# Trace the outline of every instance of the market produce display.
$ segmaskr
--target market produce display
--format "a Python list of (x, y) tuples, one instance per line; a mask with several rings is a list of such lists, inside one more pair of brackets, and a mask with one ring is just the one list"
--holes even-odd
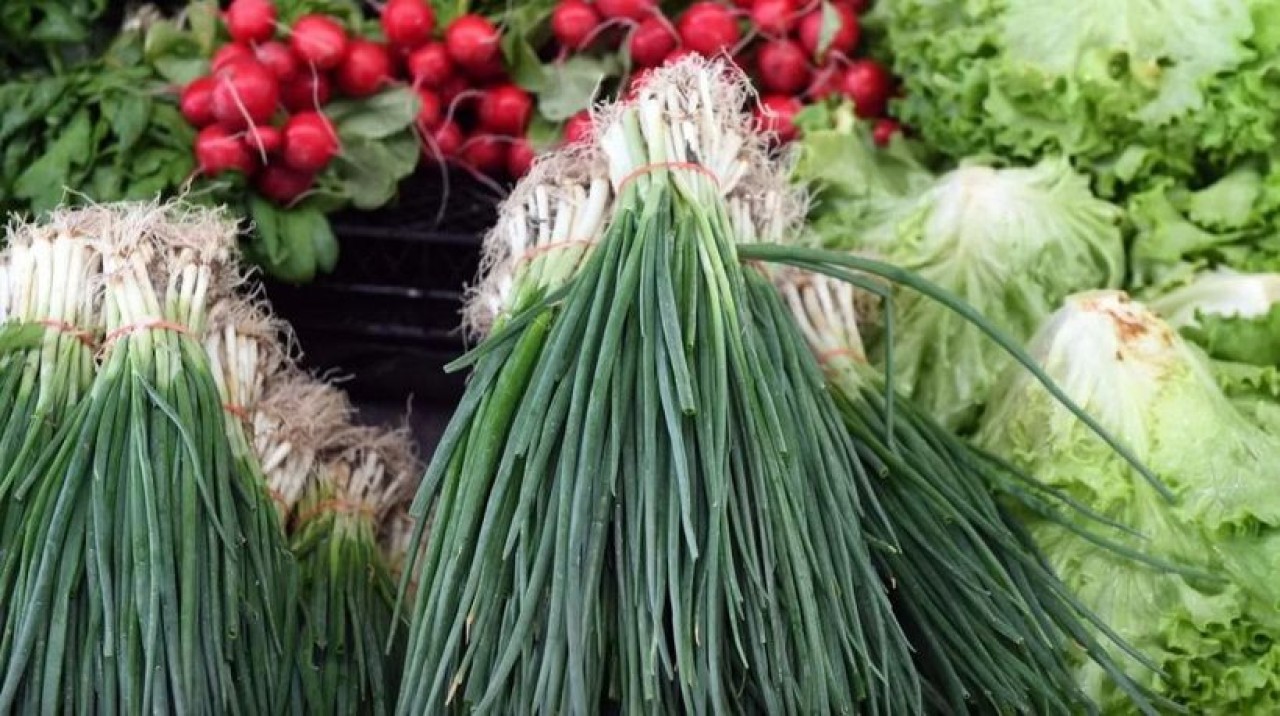
[[(1137, 2), (758, 0), (384, 0), (183, 0), (126, 8), (96, 0), (17, 1), (0, 8), (0, 208), (10, 223), (0, 250), (0, 712), (421, 714), (425, 713), (1264, 714), (1280, 710), (1280, 511), (1272, 494), (1280, 468), (1280, 175), (1273, 157), (1280, 117), (1274, 84), (1280, 0)], [(290, 326), (265, 301), (251, 263), (276, 280), (305, 284), (339, 261), (331, 213), (444, 206), (400, 183), (417, 172), (447, 186), (466, 174), (502, 199), (459, 316), (471, 348), (448, 367), (468, 380), (424, 468), (406, 431), (364, 426), (343, 389), (304, 369)]]
[[(237, 290), (243, 279), (234, 257), (235, 228), (221, 213), (191, 205), (142, 203), (57, 211), (43, 224), (15, 224), (0, 255), (4, 404), (4, 478), (0, 482), (0, 611), (5, 617), (0, 649), (0, 711), (283, 712), (300, 704), (320, 713), (340, 699), (346, 713), (373, 704), (395, 685), (380, 648), (368, 648), (368, 635), (390, 633), (394, 595), (388, 569), (400, 561), (389, 515), (404, 507), (418, 473), (404, 434), (351, 427), (349, 407), (336, 391), (295, 368), (286, 333), (261, 303)], [(362, 592), (353, 587), (369, 574), (382, 574)], [(362, 650), (346, 649), (357, 638)]]

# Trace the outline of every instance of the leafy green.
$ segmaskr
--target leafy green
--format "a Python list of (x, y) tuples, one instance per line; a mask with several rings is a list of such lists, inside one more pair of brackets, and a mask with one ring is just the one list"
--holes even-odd
[(7, 0), (0, 4), (0, 77), (11, 76), (23, 71), (56, 69), (89, 58), (101, 45), (106, 43), (115, 29), (104, 22), (110, 4), (105, 0)]
[(544, 72), (550, 73), (549, 78), (539, 96), (538, 108), (541, 115), (551, 121), (566, 120), (578, 112), (590, 107), (602, 83), (620, 72), (620, 65), (615, 58), (595, 58), (584, 56), (574, 56), (552, 67), (544, 67)]
[(325, 114), (333, 123), (341, 139), (345, 141), (356, 140), (376, 140), (385, 138), (402, 131), (411, 125), (420, 109), (420, 100), (412, 88), (398, 87), (381, 92), (371, 97), (359, 100), (335, 100), (325, 107)]
[(318, 271), (331, 271), (337, 262), (338, 246), (327, 217), (312, 206), (304, 204), (289, 208), (283, 208), (252, 194), (247, 204), (254, 227), (253, 235), (244, 248), (247, 254), (273, 276), (283, 281), (298, 284), (312, 281)]
[(1244, 157), (1267, 152), (1276, 143), (1280, 98), (1273, 85), (1280, 55), (1268, 49), (1277, 39), (1268, 21), (1280, 17), (1280, 0), (904, 0), (879, 4), (898, 74), (904, 78), (906, 92), (897, 112), (927, 140), (956, 158), (987, 151), (1024, 161), (1065, 153), (1095, 178), (1104, 197), (1161, 177), (1190, 178), (1205, 164), (1223, 168)]
[(1186, 337), (1202, 347), (1214, 359), (1264, 366), (1280, 366), (1280, 274), (1242, 274), (1222, 270), (1200, 274), (1188, 284), (1158, 296), (1151, 301), (1151, 307)]
[[(1054, 568), (1081, 600), (1164, 674), (1151, 670), (1132, 657), (1123, 658), (1134, 678), (1198, 714), (1272, 713), (1280, 706), (1280, 619), (1275, 610), (1280, 594), (1274, 575), (1280, 560), (1280, 494), (1275, 490), (1274, 469), (1280, 462), (1280, 440), (1234, 406), (1219, 387), (1201, 354), (1151, 311), (1113, 290), (1074, 295), (1044, 324), (1029, 347), (1048, 375), (1152, 467), (1178, 499), (1166, 501), (1024, 372), (1010, 371), (994, 394), (975, 441), (1140, 536), (1115, 530), (1108, 538), (1145, 553), (1149, 561), (1127, 559), (1073, 534), (1069, 526), (1029, 518), (1030, 527)], [(1107, 713), (1127, 713), (1122, 695), (1106, 683), (1100, 670), (1081, 659), (1076, 679)]]
[(916, 155), (914, 146), (898, 142), (883, 150), (873, 145), (869, 126), (858, 121), (850, 103), (833, 105), (819, 104), (808, 107), (797, 116), (796, 122), (803, 134), (795, 171), (796, 177), (807, 185), (814, 194), (814, 208), (810, 230), (828, 243), (842, 244), (842, 238), (882, 219), (885, 212), (891, 211), (896, 201), (923, 192), (935, 179)]
[[(811, 186), (818, 196), (812, 223), (814, 233), (825, 245), (877, 255), (960, 296), (1015, 339), (1026, 339), (1066, 295), (1083, 289), (1118, 285), (1123, 276), (1123, 253), (1117, 208), (1091, 195), (1086, 181), (1062, 160), (1047, 160), (1031, 168), (996, 169), (979, 165), (966, 166), (934, 179), (911, 161), (909, 153), (876, 155), (864, 133), (849, 127), (843, 132), (806, 132), (795, 176)], [(947, 427), (960, 430), (970, 423), (1008, 358), (979, 331), (956, 314), (912, 291), (899, 291), (893, 295), (894, 345), (874, 340), (871, 349), (882, 363), (892, 359), (898, 387)]]
[(1167, 181), (1135, 195), (1127, 202), (1128, 215), (1135, 232), (1131, 253), (1133, 283), (1137, 286), (1157, 286), (1183, 279), (1190, 268), (1223, 265), (1246, 271), (1264, 271), (1280, 267), (1280, 234), (1274, 229), (1280, 216), (1280, 174), (1272, 170), (1269, 162), (1243, 162), (1204, 188), (1194, 189)]

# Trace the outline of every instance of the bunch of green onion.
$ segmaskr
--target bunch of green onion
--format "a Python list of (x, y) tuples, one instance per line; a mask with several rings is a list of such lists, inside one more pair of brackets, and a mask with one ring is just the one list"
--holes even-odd
[[(922, 706), (916, 669), (872, 560), (864, 521), (878, 509), (864, 500), (866, 476), (822, 380), (801, 381), (781, 392), (773, 339), (758, 330), (725, 199), (768, 167), (765, 152), (736, 110), (745, 98), (743, 85), (709, 74), (699, 62), (660, 70), (630, 101), (599, 122), (614, 199), (593, 247), (562, 283), (514, 285), (507, 317), (463, 364), (476, 366), (467, 391), (434, 456), (414, 511), (423, 526), (431, 518), (398, 710), (405, 714), (458, 712), (590, 713), (613, 701), (627, 713), (703, 712), (820, 713), (910, 713)], [(803, 344), (791, 343), (793, 359), (813, 362)]]
[(352, 428), (328, 448), (340, 450), (338, 455), (326, 458), (315, 481), (303, 493), (292, 537), (292, 547), (301, 571), (302, 618), (299, 660), (300, 704), (305, 714), (389, 714), (399, 683), (403, 647), (401, 639), (387, 655), (383, 651), (392, 635), (395, 588), (385, 556), (378, 544), (377, 533), (393, 507), (402, 502), (416, 467), (404, 433)]
[(252, 425), (253, 447), (258, 456), (269, 492), (278, 510), (281, 522), (288, 529), (292, 528), (298, 504), (306, 490), (319, 480), (324, 456), (351, 425), (354, 409), (344, 391), (326, 381), (317, 379), (291, 365), (285, 365), (269, 376), (260, 399), (252, 407), (250, 421)]
[(887, 401), (883, 376), (867, 362), (859, 330), (854, 286), (822, 276), (796, 271), (779, 271), (774, 278), (811, 347), (822, 362), (828, 382), (862, 458), (876, 477), (871, 484), (893, 531), (876, 537), (897, 542), (898, 549), (876, 551), (880, 570), (893, 587), (894, 604), (913, 641), (931, 705), (939, 713), (1014, 711), (1030, 714), (1073, 714), (1093, 707), (1074, 680), (1068, 655), (1076, 648), (1094, 658), (1112, 680), (1130, 693), (1136, 706), (1150, 711), (1151, 703), (1111, 659), (1093, 634), (1099, 622), (1061, 583), (1015, 515), (998, 501), (996, 496), (1013, 497), (1018, 506), (1044, 514), (1073, 509), (1026, 476), (976, 450), (906, 400)]
[(218, 383), (203, 344), (209, 308), (238, 282), (230, 263), (235, 229), (214, 212), (178, 205), (128, 205), (87, 209), (68, 215), (101, 263), (101, 277), (83, 285), (101, 285), (102, 357), (84, 396), (37, 451), (13, 499), (23, 501), (15, 524), (7, 526), (0, 564), (0, 613), (5, 623), (0, 645), (0, 712), (273, 713), (284, 708), (289, 678), (281, 636), (289, 605), (282, 602), (293, 567), (281, 532), (259, 530), (263, 513), (272, 511), (258, 474), (246, 468), (242, 443), (231, 436)]
[(99, 281), (101, 260), (88, 242), (77, 236), (75, 222), (63, 219), (53, 225), (14, 225), (9, 232), (0, 270), (0, 376), (0, 496), (0, 561), (14, 543), (19, 516), (29, 501), (30, 477), (42, 448), (49, 443), (87, 393), (94, 376), (94, 343), (101, 328), (101, 315), (93, 299)]
[[(1091, 710), (1065, 669), (1065, 651), (1079, 648), (1096, 658), (1145, 711), (1152, 705), (1113, 665), (1092, 635), (1099, 624), (1061, 585), (996, 497), (1006, 493), (1047, 514), (1076, 506), (966, 445), (894, 397), (859, 360), (853, 288), (790, 289), (790, 306), (757, 261), (787, 263), (887, 295), (869, 274), (916, 289), (976, 324), (1154, 484), (1159, 481), (1042, 374), (1024, 351), (961, 301), (901, 269), (861, 257), (769, 243), (791, 232), (803, 202), (786, 187), (785, 169), (743, 130), (741, 78), (699, 60), (688, 60), (655, 72), (633, 100), (602, 111), (596, 120), (600, 144), (544, 158), (516, 191), (486, 242), (486, 276), (473, 296), (467, 323), (488, 339), (454, 367), (474, 367), (468, 391), (444, 435), (411, 513), (418, 521), (401, 587), (420, 579), (398, 712), (589, 713), (613, 703), (626, 712), (886, 713), (1015, 711), (1057, 713)], [(836, 350), (829, 381), (809, 345)], [(598, 190), (600, 158), (608, 165), (610, 195)], [(429, 521), (433, 530), (419, 556), (420, 535)]]

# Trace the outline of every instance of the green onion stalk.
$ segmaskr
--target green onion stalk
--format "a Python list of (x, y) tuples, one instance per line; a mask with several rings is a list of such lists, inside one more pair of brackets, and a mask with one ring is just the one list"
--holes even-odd
[(29, 477), (41, 449), (51, 440), (87, 392), (94, 375), (94, 347), (102, 318), (94, 292), (101, 279), (101, 262), (89, 242), (76, 235), (76, 222), (63, 220), (51, 225), (14, 225), (9, 229), (0, 274), (0, 405), (5, 406), (0, 412), (0, 560), (15, 545), (18, 517), (29, 503)]
[[(813, 352), (819, 356), (847, 428), (863, 461), (877, 477), (871, 482), (899, 548), (876, 551), (878, 567), (893, 589), (893, 603), (913, 642), (932, 710), (937, 713), (1012, 712), (1035, 714), (1097, 712), (1075, 681), (1069, 656), (1076, 649), (1088, 654), (1142, 709), (1153, 712), (1145, 694), (1114, 663), (1095, 636), (1099, 622), (1061, 583), (1015, 515), (998, 501), (997, 496), (1012, 498), (1038, 513), (1067, 509), (1028, 477), (982, 453), (941, 426), (909, 401), (898, 399), (890, 410), (881, 373), (868, 364), (858, 326), (854, 286), (819, 275), (786, 269), (775, 274), (775, 280)], [(774, 296), (773, 288), (759, 287), (760, 294)], [(876, 534), (881, 541), (892, 539), (890, 534)]]
[(394, 705), (403, 657), (403, 628), (389, 653), (383, 651), (392, 634), (396, 587), (376, 537), (392, 506), (402, 501), (404, 491), (412, 489), (416, 466), (405, 433), (354, 427), (339, 439), (351, 444), (322, 466), (320, 479), (307, 487), (301, 500), (292, 545), (302, 573), (302, 643), (299, 652), (302, 714), (387, 714)]
[(425, 533), (417, 534), (418, 541), (415, 545), (412, 541), (415, 536), (415, 520), (410, 513), (411, 501), (401, 501), (393, 507), (379, 529), (378, 541), (386, 564), (394, 582), (398, 584), (403, 580), (406, 586), (405, 598), (412, 602), (416, 598), (419, 585), (417, 574), (409, 569), (409, 562), (413, 554), (425, 547)]
[(105, 332), (102, 363), (85, 397), (41, 451), (29, 476), (29, 503), (15, 531), (17, 542), (0, 563), (0, 610), (5, 626), (0, 642), (0, 712), (147, 713), (271, 713), (280, 709), (288, 677), (280, 632), (283, 618), (270, 596), (278, 593), (287, 551), (282, 540), (263, 540), (253, 528), (270, 504), (238, 468), (217, 383), (202, 344), (209, 302), (225, 292), (234, 228), (216, 212), (177, 204), (140, 204), (92, 209), (107, 212), (92, 240), (103, 259)]
[[(598, 132), (615, 198), (597, 244), (568, 281), (513, 312), (460, 365), (475, 366), (465, 396), (440, 442), (412, 510), (419, 532), (434, 524), (425, 544), (398, 713), (594, 713), (611, 703), (627, 713), (914, 713), (923, 706), (918, 674), (873, 561), (864, 523), (877, 511), (860, 488), (868, 479), (822, 380), (792, 382), (782, 391), (771, 337), (758, 330), (725, 198), (771, 170), (766, 150), (738, 111), (746, 98), (746, 81), (696, 59), (658, 70), (631, 100), (601, 113)], [(789, 344), (794, 360), (814, 362), (800, 338)]]

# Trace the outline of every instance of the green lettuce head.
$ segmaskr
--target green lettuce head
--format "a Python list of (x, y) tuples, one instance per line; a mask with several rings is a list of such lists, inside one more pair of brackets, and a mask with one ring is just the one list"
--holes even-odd
[[(873, 224), (847, 236), (846, 248), (878, 255), (960, 296), (996, 325), (1019, 340), (1026, 340), (1066, 295), (1085, 289), (1116, 286), (1123, 277), (1124, 258), (1116, 208), (1092, 195), (1084, 178), (1073, 172), (1064, 160), (1047, 160), (1031, 168), (996, 169), (984, 166), (965, 166), (942, 176), (920, 194), (899, 200)], [(903, 391), (947, 426), (958, 430), (970, 425), (1000, 371), (1010, 362), (1007, 354), (970, 323), (938, 303), (908, 290), (894, 294), (893, 356), (895, 380)], [(872, 349), (881, 360), (888, 357), (884, 340)]]
[(906, 92), (896, 111), (928, 141), (955, 157), (987, 153), (1027, 160), (1062, 152), (1095, 174), (1105, 196), (1127, 185), (1142, 184), (1152, 176), (1190, 177), (1205, 162), (1223, 168), (1241, 157), (1268, 150), (1277, 140), (1280, 97), (1273, 84), (1280, 57), (1280, 0), (897, 0), (879, 5), (897, 72), (904, 80)]
[[(1030, 343), (1029, 351), (1050, 377), (1152, 468), (1177, 499), (1170, 503), (1045, 391), (1027, 372), (1014, 369), (1005, 374), (975, 438), (978, 445), (1012, 462), (1142, 537), (1118, 531), (1108, 537), (1182, 570), (1161, 569), (1100, 547), (1058, 521), (1032, 520), (1030, 526), (1051, 564), (1075, 594), (1161, 673), (1126, 658), (1131, 675), (1197, 714), (1277, 713), (1280, 708), (1280, 458), (1280, 441), (1238, 411), (1219, 388), (1204, 356), (1151, 311), (1117, 291), (1096, 291), (1073, 295), (1045, 323)], [(1101, 672), (1081, 658), (1077, 674), (1082, 687), (1107, 710), (1125, 711), (1127, 700), (1108, 685)], [(1075, 526), (1098, 531), (1087, 517)]]

